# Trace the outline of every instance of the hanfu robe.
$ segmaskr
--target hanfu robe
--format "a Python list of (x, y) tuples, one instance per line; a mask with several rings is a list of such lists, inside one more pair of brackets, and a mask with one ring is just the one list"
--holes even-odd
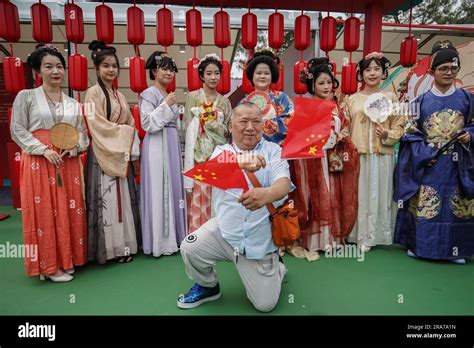
[[(209, 160), (216, 146), (227, 143), (229, 139), (229, 124), (232, 113), (232, 108), (228, 99), (218, 93), (215, 101), (211, 103), (207, 101), (204, 89), (199, 90), (188, 93), (185, 107), (184, 118), (185, 155), (184, 170), (187, 171), (196, 165)], [(189, 203), (188, 218), (189, 227), (187, 233), (192, 233), (211, 218), (211, 201), (212, 187), (208, 185), (198, 182), (184, 176), (184, 183), (185, 189), (192, 192), (192, 197)]]
[[(359, 153), (360, 167), (358, 195), (358, 217), (353, 230), (347, 239), (352, 242), (369, 247), (380, 245), (389, 245), (393, 243), (393, 236), (397, 207), (392, 201), (393, 193), (393, 174), (395, 166), (395, 147), (403, 133), (406, 120), (405, 115), (398, 115), (394, 113), (380, 124), (389, 132), (386, 139), (379, 138), (376, 134), (376, 123), (372, 122), (364, 110), (364, 104), (369, 96), (359, 92), (349, 98), (346, 115), (350, 118), (350, 136)], [(398, 101), (396, 95), (390, 92), (383, 92), (395, 106)]]
[(56, 106), (48, 100), (42, 87), (20, 91), (15, 99), (12, 110), (11, 133), (12, 138), (22, 149), (20, 168), (20, 185), (24, 247), (29, 248), (25, 260), (26, 273), (31, 276), (40, 274), (53, 275), (60, 269), (67, 270), (87, 263), (87, 230), (85, 204), (83, 195), (84, 189), (82, 168), (79, 156), (73, 157), (63, 156), (58, 175), (56, 166), (50, 163), (43, 155), (47, 148), (59, 152), (61, 151), (50, 142), (49, 135), (50, 130), (56, 123), (67, 123), (72, 125), (79, 131), (78, 154), (87, 148), (89, 141), (80, 106), (74, 99), (62, 94), (63, 101)]
[[(324, 151), (324, 157), (316, 159), (292, 160), (294, 173), (292, 172), (297, 190), (289, 194), (294, 200), (299, 213), (299, 221), (301, 232), (301, 245), (308, 251), (326, 250), (342, 243), (344, 238), (351, 233), (357, 218), (358, 196), (359, 161), (357, 150), (349, 137), (348, 121), (345, 116), (344, 111), (337, 105), (332, 112), (334, 123), (334, 136), (340, 133), (347, 136), (331, 148)], [(342, 171), (331, 171), (330, 158), (335, 162), (335, 158), (341, 160)], [(305, 253), (307, 259), (310, 254)]]
[[(268, 94), (271, 101), (271, 111), (263, 115), (263, 137), (267, 140), (275, 143), (281, 145), (286, 137), (288, 124), (292, 119), (294, 111), (294, 104), (290, 97), (285, 92), (270, 90)], [(270, 117), (265, 116), (270, 114)]]
[(89, 260), (96, 260), (100, 263), (137, 253), (141, 235), (138, 199), (134, 175), (131, 163), (139, 158), (139, 140), (132, 115), (125, 97), (118, 91), (114, 92), (108, 91), (111, 105), (111, 114), (107, 115), (107, 103), (105, 94), (101, 87), (97, 84), (88, 89), (84, 102), (87, 118), (87, 122), (92, 140), (87, 157), (86, 202), (87, 200), (89, 250), (88, 254)]
[(143, 245), (144, 253), (158, 257), (162, 255), (169, 255), (178, 251), (179, 246), (186, 235), (186, 209), (182, 170), (182, 159), (178, 126), (179, 116), (178, 106), (175, 104), (170, 107), (165, 101), (165, 96), (153, 85), (145, 90), (140, 96), (139, 104), (142, 128), (147, 132), (142, 144), (141, 173), (141, 182), (140, 186)]
[[(395, 173), (395, 187), (394, 200), (399, 206), (395, 231), (395, 242), (404, 246), (418, 256), (426, 258), (451, 260), (471, 257), (474, 253), (474, 121), (473, 94), (461, 89), (454, 88), (443, 94), (435, 88), (412, 101), (419, 107), (419, 115), (411, 117), (407, 125), (406, 133), (401, 140), (398, 162)], [(470, 133), (471, 141), (466, 145), (457, 141), (442, 154), (435, 163), (431, 163), (440, 147), (447, 143), (460, 129)]]

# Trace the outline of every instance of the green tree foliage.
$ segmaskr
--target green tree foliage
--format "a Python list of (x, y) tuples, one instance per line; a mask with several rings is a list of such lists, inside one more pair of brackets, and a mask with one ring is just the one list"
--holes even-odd
[[(424, 0), (424, 1), (412, 8), (412, 19), (413, 23), (420, 24), (474, 24), (474, 8), (472, 0)], [(384, 17), (384, 21), (400, 23), (409, 23), (409, 11), (404, 12), (400, 11), (397, 15)]]

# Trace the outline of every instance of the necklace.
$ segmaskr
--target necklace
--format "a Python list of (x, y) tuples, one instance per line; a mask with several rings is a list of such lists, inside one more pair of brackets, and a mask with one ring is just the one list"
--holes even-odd
[(49, 95), (44, 88), (43, 86), (43, 90), (45, 94), (48, 99), (53, 105), (56, 108), (54, 109), (59, 109), (61, 107), (62, 103), (62, 93), (60, 93), (60, 99), (58, 103), (56, 104)]

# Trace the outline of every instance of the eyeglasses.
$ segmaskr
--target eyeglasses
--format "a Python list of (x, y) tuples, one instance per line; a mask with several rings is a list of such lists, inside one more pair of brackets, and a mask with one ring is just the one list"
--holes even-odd
[(459, 66), (455, 66), (449, 67), (445, 66), (447, 67), (442, 67), (438, 69), (437, 70), (442, 74), (447, 74), (450, 70), (453, 74), (457, 74), (459, 72), (460, 68)]

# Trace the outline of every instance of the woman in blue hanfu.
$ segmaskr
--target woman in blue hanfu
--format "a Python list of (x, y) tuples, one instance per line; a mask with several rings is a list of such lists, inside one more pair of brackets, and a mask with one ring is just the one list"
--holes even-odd
[(395, 171), (395, 191), (394, 198), (399, 207), (395, 231), (395, 242), (406, 247), (408, 256), (450, 261), (463, 265), (474, 253), (474, 146), (472, 142), (474, 135), (473, 95), (462, 89), (456, 89), (453, 83), (460, 66), (459, 54), (450, 41), (436, 42), (432, 50), (430, 72), (434, 77), (434, 83), (431, 90), (411, 102), (418, 108), (418, 113), (407, 122), (405, 135), (401, 139), (399, 158)]
[(279, 59), (273, 55), (272, 51), (264, 50), (256, 53), (251, 60), (247, 63), (246, 74), (247, 78), (255, 88), (255, 91), (249, 94), (246, 99), (258, 105), (262, 109), (263, 130), (265, 139), (275, 143), (281, 145), (287, 134), (287, 125), (293, 116), (294, 106), (292, 101), (287, 94), (281, 91), (275, 91), (271, 89), (271, 84), (277, 82), (279, 78)]

